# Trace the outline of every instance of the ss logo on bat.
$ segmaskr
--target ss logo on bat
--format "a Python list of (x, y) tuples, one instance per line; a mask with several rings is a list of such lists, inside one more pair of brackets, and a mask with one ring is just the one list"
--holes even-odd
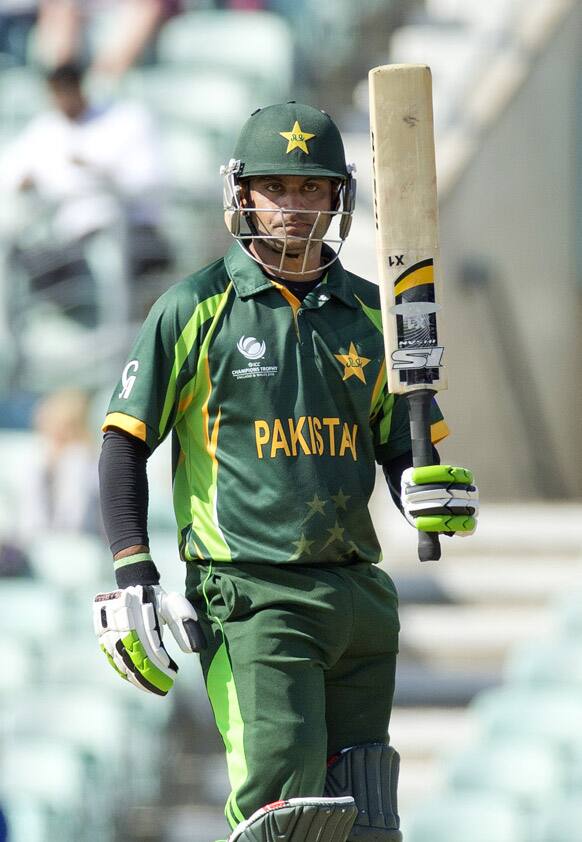
[(416, 369), (433, 368), (440, 367), (444, 348), (438, 347), (427, 348), (401, 349), (394, 351), (391, 356), (392, 360), (392, 368), (395, 370)]

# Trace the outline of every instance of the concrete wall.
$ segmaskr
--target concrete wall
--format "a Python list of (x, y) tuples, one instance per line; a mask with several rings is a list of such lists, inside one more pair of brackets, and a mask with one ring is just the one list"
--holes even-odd
[[(578, 113), (582, 32), (582, 7), (579, 3), (539, 58), (525, 84), (485, 137), (470, 165), (446, 199), (441, 210), (442, 270), (446, 283), (446, 309), (450, 392), (443, 401), (456, 434), (444, 454), (469, 454), (485, 492), (507, 498), (542, 495), (545, 485), (556, 496), (582, 496), (582, 295), (576, 276), (576, 242), (582, 233), (575, 218), (577, 146), (582, 144), (582, 114)], [(463, 282), (465, 262), (486, 266), (489, 276), (488, 289), (469, 289)]]
[[(444, 460), (474, 466), (483, 495), (490, 499), (582, 497), (582, 285), (579, 278), (582, 231), (582, 201), (575, 200), (582, 181), (578, 170), (582, 165), (582, 97), (576, 87), (581, 85), (582, 4), (577, 4), (534, 63), (532, 71), (507, 108), (481, 138), (475, 155), (448, 195), (442, 197), (440, 215), (449, 390), (439, 399), (454, 434), (440, 447)], [(357, 162), (360, 194), (355, 222), (343, 256), (345, 266), (369, 278), (376, 279), (368, 138), (362, 135), (346, 136), (347, 157)], [(485, 287), (467, 287), (466, 278), (480, 279), (489, 278)], [(465, 267), (473, 266), (468, 277)]]

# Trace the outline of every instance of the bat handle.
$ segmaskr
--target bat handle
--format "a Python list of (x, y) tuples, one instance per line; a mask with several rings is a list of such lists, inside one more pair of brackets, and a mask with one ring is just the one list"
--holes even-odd
[[(410, 423), (413, 463), (413, 467), (419, 467), (433, 464), (433, 451), (430, 433), (430, 411), (432, 399), (436, 391), (429, 389), (421, 389), (408, 393), (406, 397), (408, 402)], [(440, 559), (441, 551), (438, 533), (423, 532), (419, 530), (418, 537), (418, 555), (421, 562)]]

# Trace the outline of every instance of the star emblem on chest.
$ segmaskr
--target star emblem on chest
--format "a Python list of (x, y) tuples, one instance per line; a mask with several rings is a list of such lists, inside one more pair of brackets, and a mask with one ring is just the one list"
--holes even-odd
[(350, 344), (348, 354), (334, 354), (335, 358), (344, 366), (343, 379), (345, 381), (353, 376), (357, 377), (361, 382), (366, 383), (364, 367), (372, 360), (359, 354), (353, 341)]

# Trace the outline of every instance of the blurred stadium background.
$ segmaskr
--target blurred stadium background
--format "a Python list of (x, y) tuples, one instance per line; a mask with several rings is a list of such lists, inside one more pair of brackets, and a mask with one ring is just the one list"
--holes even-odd
[[(90, 605), (94, 593), (113, 584), (109, 555), (95, 506), (100, 419), (142, 316), (167, 285), (221, 255), (230, 242), (222, 221), (219, 165), (228, 159), (239, 125), (256, 107), (293, 97), (323, 107), (337, 120), (358, 170), (358, 207), (342, 262), (356, 273), (375, 279), (366, 77), (368, 67), (389, 62), (423, 62), (433, 69), (450, 389), (440, 401), (454, 435), (441, 447), (444, 459), (473, 466), (484, 497), (479, 532), (469, 541), (446, 541), (442, 563), (421, 567), (415, 560), (415, 540), (379, 481), (372, 505), (387, 568), (401, 590), (402, 644), (391, 739), (402, 755), (400, 809), (406, 842), (580, 842), (582, 836), (582, 550), (579, 533), (582, 474), (581, 419), (582, 171), (582, 5), (574, 0), (294, 0), (166, 3), (141, 54), (120, 70), (96, 59), (124, 34), (122, 0), (84, 0), (77, 54), (91, 66), (86, 85), (93, 102), (130, 101), (146, 108), (159, 137), (164, 175), (159, 228), (169, 251), (137, 279), (131, 276), (122, 200), (117, 221), (83, 243), (83, 266), (92, 290), (69, 279), (58, 296), (36, 278), (55, 266), (45, 255), (57, 209), (37, 194), (0, 190), (0, 622), (3, 676), (0, 692), (0, 802), (11, 842), (206, 842), (225, 836), (222, 807), (229, 785), (196, 660), (177, 655), (182, 669), (172, 696), (161, 702), (122, 684), (104, 662), (92, 635)], [(49, 107), (44, 78), (61, 31), (50, 17), (59, 1), (0, 0), (0, 163), (28, 124)], [(168, 450), (165, 445), (151, 458), (151, 547), (168, 589), (183, 587), (171, 515)], [(85, 294), (95, 312), (89, 321), (77, 318)], [(16, 258), (25, 250), (36, 255), (36, 270)]]

